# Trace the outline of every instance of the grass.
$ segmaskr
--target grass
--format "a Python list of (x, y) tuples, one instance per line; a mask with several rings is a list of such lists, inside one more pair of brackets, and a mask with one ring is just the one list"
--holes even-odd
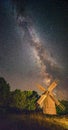
[(21, 114), (11, 114), (0, 116), (0, 130), (67, 130), (68, 128), (68, 116), (52, 116), (44, 115), (41, 113), (25, 113)]
[(49, 115), (45, 116), (41, 114), (33, 114), (35, 115), (31, 115), (31, 119), (34, 119), (35, 120), (40, 124), (44, 126), (45, 126), (45, 123), (49, 123), (47, 124), (54, 126), (55, 125), (56, 126), (60, 126), (65, 129), (68, 129), (68, 116), (47, 116)]

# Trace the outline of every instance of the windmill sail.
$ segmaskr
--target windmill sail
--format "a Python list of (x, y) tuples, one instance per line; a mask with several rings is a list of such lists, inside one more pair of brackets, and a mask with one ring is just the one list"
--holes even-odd
[(64, 105), (61, 104), (51, 92), (50, 95), (55, 102), (55, 103), (62, 111), (66, 109), (65, 108)]
[(45, 92), (46, 90), (44, 87), (39, 84), (37, 84), (37, 86), (41, 91)]
[(49, 86), (48, 91), (52, 91), (57, 85), (58, 84), (58, 80), (56, 80)]
[(46, 97), (45, 93), (44, 95), (41, 96), (37, 102), (40, 106), (42, 108), (43, 107), (43, 103)]

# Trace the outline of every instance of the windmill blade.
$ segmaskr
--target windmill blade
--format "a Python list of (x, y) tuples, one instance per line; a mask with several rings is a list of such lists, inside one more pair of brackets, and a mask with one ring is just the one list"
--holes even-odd
[(63, 111), (65, 110), (64, 104), (63, 106), (61, 103), (55, 98), (57, 97), (53, 97), (55, 96), (51, 93), (49, 94), (50, 96), (58, 107)]
[(57, 86), (58, 82), (58, 80), (56, 80), (49, 86), (48, 91), (50, 92)]
[(65, 106), (64, 105), (60, 103), (60, 105), (58, 106), (63, 112), (65, 110)]
[(45, 92), (46, 90), (44, 87), (39, 84), (35, 85), (42, 91)]
[(48, 94), (43, 94), (39, 99), (37, 102), (41, 107), (43, 107), (43, 103), (47, 95)]

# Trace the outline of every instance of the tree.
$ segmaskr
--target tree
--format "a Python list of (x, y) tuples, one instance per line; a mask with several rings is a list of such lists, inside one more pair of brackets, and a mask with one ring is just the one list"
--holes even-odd
[(3, 107), (9, 108), (8, 107), (24, 110), (35, 110), (36, 108), (36, 102), (38, 98), (38, 96), (37, 92), (33, 91), (22, 91), (17, 89), (14, 91), (10, 91), (10, 87), (8, 83), (6, 82), (4, 78), (1, 77), (0, 80), (0, 106)]
[(58, 105), (56, 108), (57, 109), (57, 113), (61, 115), (62, 114), (68, 114), (68, 101), (64, 100), (63, 100), (59, 102), (62, 102), (60, 103), (64, 105), (65, 109), (66, 110), (61, 111), (63, 110), (59, 109)]
[(10, 103), (9, 104), (10, 107), (17, 108), (23, 110), (35, 110), (36, 108), (36, 102), (38, 95), (35, 91), (23, 91), (16, 89), (15, 91), (11, 92), (9, 100)]
[(16, 89), (15, 91), (10, 92), (9, 102), (9, 106), (12, 107), (20, 109), (22, 108), (22, 94), (20, 90)]
[(26, 100), (27, 98), (26, 102), (27, 106), (26, 109), (29, 110), (35, 110), (36, 108), (36, 102), (38, 98), (38, 96), (37, 92), (33, 91), (26, 91), (27, 95)]
[(10, 91), (10, 87), (8, 83), (7, 83), (3, 77), (0, 77), (0, 106), (6, 106), (8, 102), (9, 95)]

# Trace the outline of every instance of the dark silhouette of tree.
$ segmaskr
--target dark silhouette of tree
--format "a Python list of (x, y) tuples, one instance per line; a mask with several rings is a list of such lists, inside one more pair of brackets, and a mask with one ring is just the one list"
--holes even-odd
[(3, 77), (0, 77), (0, 106), (6, 106), (8, 104), (8, 100), (10, 92), (10, 87), (8, 83), (7, 83)]

